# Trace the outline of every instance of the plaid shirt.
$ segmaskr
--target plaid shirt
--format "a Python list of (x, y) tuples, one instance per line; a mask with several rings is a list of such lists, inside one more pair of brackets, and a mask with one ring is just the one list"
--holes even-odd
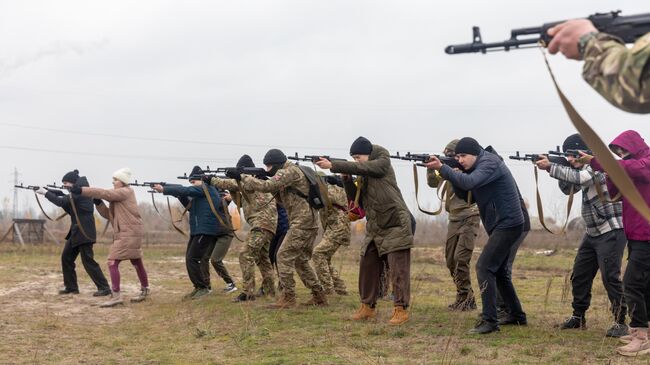
[(600, 172), (594, 172), (590, 166), (586, 165), (580, 169), (554, 164), (552, 164), (549, 172), (550, 176), (560, 181), (560, 186), (566, 195), (569, 193), (572, 184), (576, 192), (578, 188), (582, 190), (582, 216), (585, 222), (587, 234), (593, 237), (598, 236), (616, 229), (622, 229), (622, 202), (609, 203), (600, 201), (594, 184), (600, 184), (605, 200), (611, 200), (610, 196), (606, 183), (606, 177), (604, 173)]

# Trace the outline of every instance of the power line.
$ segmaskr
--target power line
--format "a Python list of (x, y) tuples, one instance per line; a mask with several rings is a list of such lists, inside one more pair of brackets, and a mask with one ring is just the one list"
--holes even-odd
[(113, 154), (90, 152), (69, 151), (61, 150), (15, 146), (0, 145), (0, 149), (16, 150), (34, 152), (43, 152), (52, 153), (69, 154), (77, 156), (107, 157), (120, 158), (130, 158), (148, 160), (176, 161), (183, 162), (191, 161), (222, 162), (231, 162), (238, 159), (236, 157), (230, 158), (191, 157), (166, 156), (150, 155), (140, 155), (118, 154)]

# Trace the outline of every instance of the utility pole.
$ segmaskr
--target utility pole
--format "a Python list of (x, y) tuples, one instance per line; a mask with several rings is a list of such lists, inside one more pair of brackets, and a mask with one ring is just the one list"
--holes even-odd
[(19, 184), (18, 183), (18, 179), (19, 175), (18, 171), (16, 167), (14, 167), (14, 184), (13, 205), (13, 218), (19, 218), (17, 217), (18, 205), (18, 188), (14, 187)]

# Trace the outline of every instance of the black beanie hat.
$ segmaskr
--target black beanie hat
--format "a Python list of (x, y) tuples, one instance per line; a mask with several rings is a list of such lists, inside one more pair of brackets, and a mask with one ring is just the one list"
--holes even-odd
[(69, 182), (73, 184), (76, 184), (79, 178), (79, 171), (75, 169), (75, 170), (72, 171), (65, 174), (62, 179), (62, 182)]
[(580, 135), (581, 134), (576, 133), (566, 138), (563, 144), (563, 151), (565, 152), (570, 149), (575, 150), (580, 150), (585, 151), (589, 150), (588, 146), (585, 143)]
[(456, 154), (468, 154), (478, 156), (483, 149), (475, 139), (470, 137), (465, 137), (460, 139), (457, 145), (455, 150)]
[(367, 138), (363, 137), (358, 137), (352, 144), (350, 148), (350, 155), (370, 155), (372, 151), (372, 144)]
[(188, 179), (189, 180), (200, 180), (202, 179), (204, 175), (204, 171), (198, 166), (194, 166), (192, 170)]
[(275, 165), (279, 165), (283, 164), (287, 161), (287, 157), (286, 156), (281, 150), (277, 149), (272, 149), (268, 151), (264, 157), (263, 162), (266, 165), (270, 166)]
[(241, 157), (238, 162), (237, 161), (236, 167), (240, 168), (251, 167), (249, 168), (254, 168), (255, 166), (254, 162), (253, 162), (251, 157), (248, 155), (246, 154), (242, 156)]

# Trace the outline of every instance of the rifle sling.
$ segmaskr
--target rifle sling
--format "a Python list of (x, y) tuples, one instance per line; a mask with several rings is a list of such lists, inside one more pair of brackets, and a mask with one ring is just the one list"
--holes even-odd
[[(238, 241), (243, 242), (236, 234), (231, 222), (226, 222), (221, 218), (216, 209), (213, 201), (208, 190), (207, 186), (203, 183), (202, 189), (212, 212), (215, 216), (221, 225), (231, 231), (233, 235)], [(227, 207), (224, 200), (222, 205), (225, 213), (227, 211)]]
[(67, 214), (68, 213), (64, 213), (53, 220), (44, 210), (41, 203), (39, 197), (38, 199), (38, 195), (35, 190), (34, 193), (38, 205), (42, 213), (48, 220), (53, 221), (58, 221), (65, 217)]
[(570, 213), (573, 203), (575, 192), (573, 183), (571, 186), (570, 192), (567, 204), (566, 219), (564, 224), (560, 232), (554, 232), (547, 227), (545, 220), (542, 202), (541, 196), (539, 191), (538, 176), (538, 170), (537, 166), (534, 166), (534, 174), (535, 180), (536, 196), (538, 215), (539, 220), (543, 228), (548, 232), (552, 234), (559, 235), (564, 234), (568, 226)]
[[(77, 225), (77, 226), (82, 234), (85, 238), (91, 241), (93, 241), (85, 231), (82, 225), (81, 224), (74, 200), (71, 193), (68, 196), (70, 201), (71, 207), (73, 211)], [(96, 241), (96, 240), (97, 239), (93, 240)]]
[[(419, 181), (417, 169), (417, 165), (413, 163), (413, 176), (414, 180), (415, 192), (416, 203), (420, 211), (428, 215), (435, 216), (441, 214), (443, 210), (444, 204), (441, 199), (440, 207), (435, 211), (433, 212), (422, 209), (420, 205), (418, 197), (419, 187)], [(441, 186), (443, 191), (442, 194), (446, 195), (448, 185), (443, 182)]]
[(185, 232), (175, 224), (173, 217), (170, 201), (168, 196), (167, 198), (167, 202), (168, 210), (170, 218), (170, 222), (173, 228), (178, 232), (184, 236), (187, 236), (187, 233)]
[(650, 223), (650, 208), (630, 178), (625, 171), (619, 164), (615, 158), (613, 158), (609, 149), (592, 128), (579, 114), (560, 89), (557, 83), (545, 53), (542, 48), (544, 60), (556, 90), (564, 108), (573, 124), (580, 134), (582, 138), (594, 155), (598, 157), (600, 163), (610, 179), (617, 187), (622, 195), (637, 212)]

